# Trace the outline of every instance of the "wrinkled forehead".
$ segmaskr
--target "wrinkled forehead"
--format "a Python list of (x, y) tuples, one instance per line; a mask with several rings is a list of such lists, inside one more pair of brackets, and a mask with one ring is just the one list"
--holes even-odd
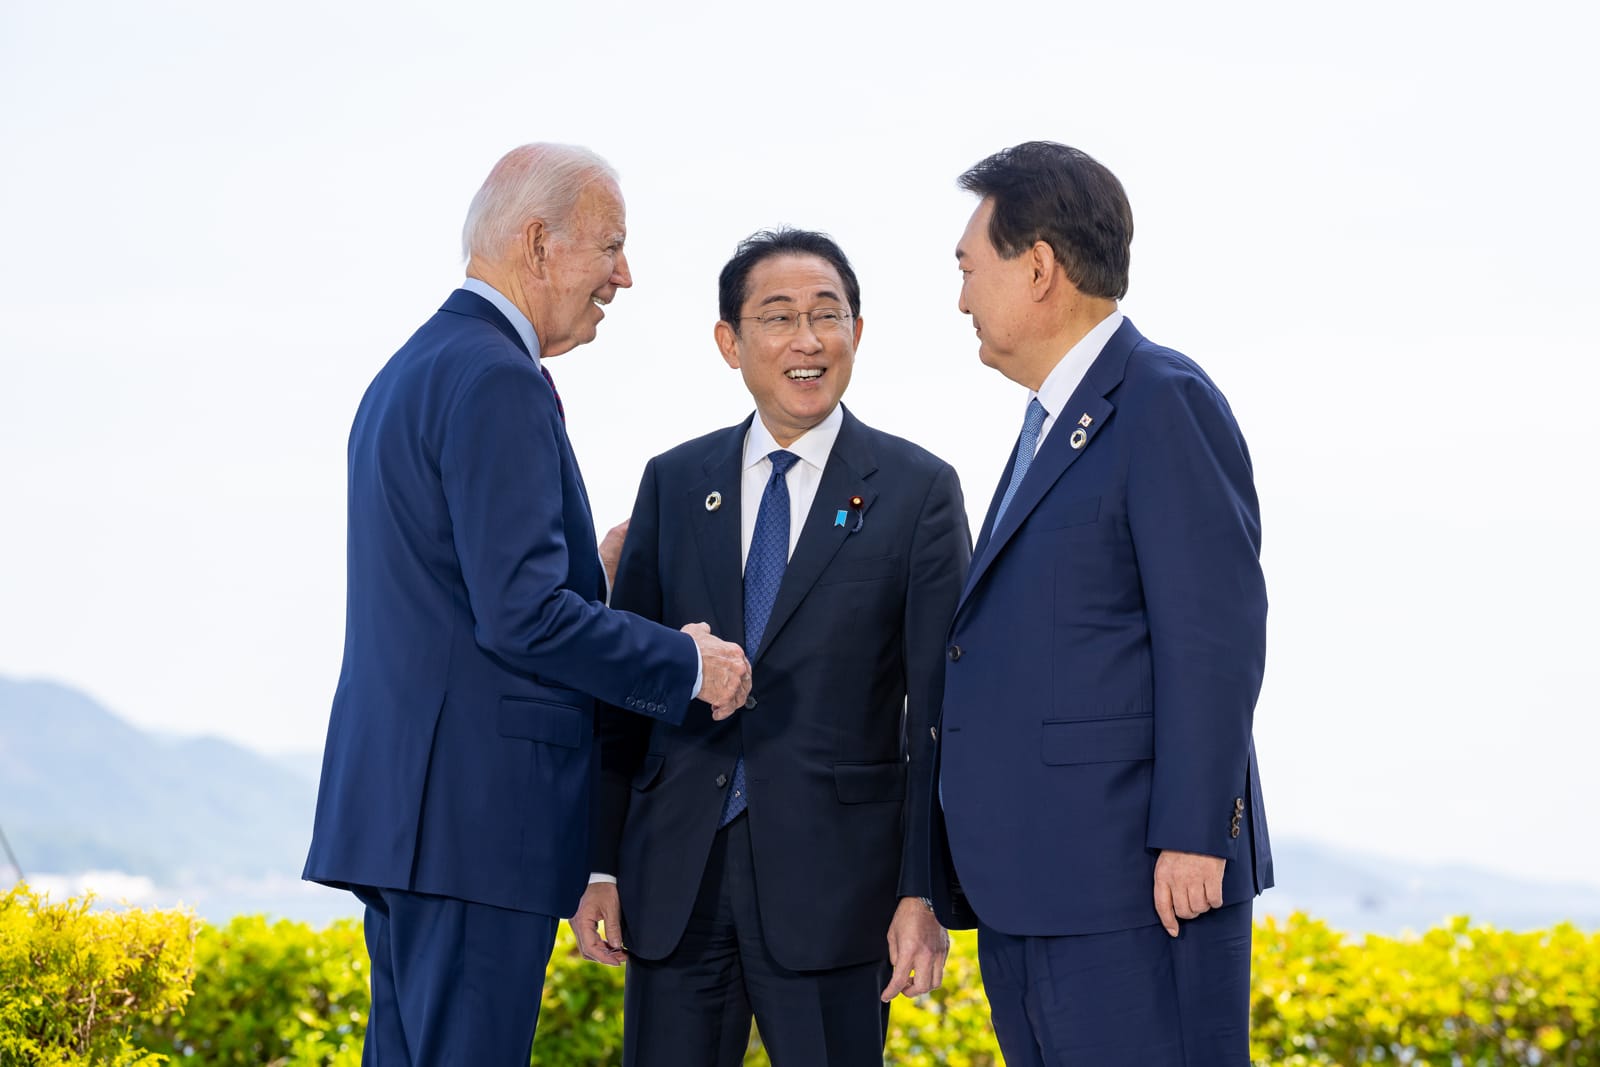
[(585, 185), (573, 209), (572, 228), (589, 233), (620, 237), (626, 230), (625, 203), (620, 189), (614, 181), (605, 177), (597, 177)]

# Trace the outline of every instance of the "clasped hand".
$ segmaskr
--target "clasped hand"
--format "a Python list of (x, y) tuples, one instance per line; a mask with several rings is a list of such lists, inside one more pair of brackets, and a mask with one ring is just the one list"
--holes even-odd
[(751, 669), (741, 646), (720, 639), (711, 634), (708, 624), (701, 622), (686, 625), (681, 629), (695, 640), (701, 659), (702, 684), (695, 697), (711, 705), (713, 719), (724, 720), (744, 706), (751, 690)]

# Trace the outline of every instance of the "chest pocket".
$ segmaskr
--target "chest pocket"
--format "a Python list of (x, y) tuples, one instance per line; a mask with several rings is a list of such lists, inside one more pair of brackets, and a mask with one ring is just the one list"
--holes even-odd
[(818, 586), (859, 582), (877, 581), (895, 577), (901, 572), (901, 555), (891, 555), (879, 557), (834, 561), (815, 582)]

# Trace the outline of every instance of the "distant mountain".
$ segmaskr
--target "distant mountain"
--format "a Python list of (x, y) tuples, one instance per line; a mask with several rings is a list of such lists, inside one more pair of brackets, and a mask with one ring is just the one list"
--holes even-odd
[[(215, 738), (186, 739), (150, 734), (127, 724), (80, 692), (56, 684), (0, 680), (0, 821), (25, 871), (56, 893), (78, 892), (72, 875), (88, 871), (107, 899), (153, 905), (190, 904), (212, 921), (255, 910), (316, 922), (360, 911), (352, 896), (298, 882), (312, 820), (321, 755), (309, 752), (267, 757)], [(1530, 929), (1565, 920), (1600, 930), (1600, 887), (1541, 883), (1457, 866), (1431, 867), (1279, 836), (1273, 841), (1278, 886), (1257, 901), (1257, 915), (1303, 910), (1348, 933), (1421, 931), (1454, 914), (1510, 929)], [(0, 888), (10, 879), (0, 856)]]
[(222, 739), (162, 739), (134, 728), (82, 693), (51, 682), (0, 680), (0, 823), (26, 872), (121, 871), (168, 885), (220, 878), (297, 877), (307, 848), (315, 797), (315, 779)]
[(1457, 865), (1427, 865), (1345, 850), (1303, 840), (1274, 838), (1274, 864), (1278, 887), (1259, 898), (1256, 914), (1302, 910), (1344, 931), (1395, 934), (1407, 929), (1419, 932), (1435, 925), (1448, 916), (1467, 915), (1478, 922), (1508, 929), (1535, 929), (1566, 920), (1586, 929), (1600, 929), (1600, 886), (1539, 882)]

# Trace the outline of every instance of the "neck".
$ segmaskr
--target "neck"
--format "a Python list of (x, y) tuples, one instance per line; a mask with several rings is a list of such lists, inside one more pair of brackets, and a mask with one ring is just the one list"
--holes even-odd
[(469, 277), (475, 278), (495, 288), (526, 316), (533, 325), (535, 333), (542, 345), (546, 337), (533, 310), (533, 305), (526, 287), (517, 272), (502, 265), (489, 262), (474, 256), (469, 259), (465, 274)]
[(1054, 326), (1033, 346), (1030, 354), (1017, 364), (1018, 374), (1013, 379), (1037, 393), (1045, 380), (1069, 351), (1081, 341), (1089, 332), (1118, 308), (1115, 300), (1079, 296), (1056, 317)]

